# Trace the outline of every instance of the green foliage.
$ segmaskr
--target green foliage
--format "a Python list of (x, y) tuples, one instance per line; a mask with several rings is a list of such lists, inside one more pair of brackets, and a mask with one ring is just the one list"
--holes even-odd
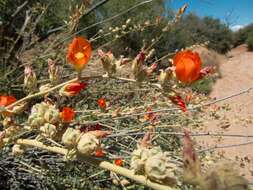
[(232, 33), (229, 28), (218, 19), (215, 19), (211, 17), (207, 17), (201, 18), (192, 13), (190, 14), (185, 16), (180, 24), (178, 25), (175, 33), (177, 33), (176, 39), (179, 41), (174, 45), (178, 46), (179, 44), (179, 48), (197, 43), (202, 43), (208, 41), (209, 43), (209, 47), (221, 53), (226, 53), (232, 46)]
[(199, 81), (198, 81), (192, 85), (192, 89), (197, 92), (203, 94), (207, 95), (211, 92), (212, 88), (213, 85), (215, 80), (214, 79), (210, 77), (207, 77), (203, 79)]
[(253, 30), (252, 32), (248, 34), (248, 36), (246, 40), (246, 42), (248, 46), (249, 50), (253, 50)]
[(234, 46), (236, 46), (240, 45), (244, 43), (246, 43), (247, 40), (249, 36), (253, 31), (253, 24), (249, 24), (249, 25), (245, 27), (234, 33)]

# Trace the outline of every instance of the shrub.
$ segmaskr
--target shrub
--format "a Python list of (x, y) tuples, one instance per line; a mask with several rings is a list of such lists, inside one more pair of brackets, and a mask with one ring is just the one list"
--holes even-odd
[(253, 32), (249, 33), (247, 38), (246, 41), (247, 45), (250, 51), (251, 50), (252, 52), (253, 48)]
[(234, 41), (233, 39), (234, 43), (234, 46), (236, 46), (246, 43), (247, 40), (249, 35), (253, 32), (253, 24), (249, 24), (249, 25), (241, 29), (234, 33), (234, 37), (233, 35)]

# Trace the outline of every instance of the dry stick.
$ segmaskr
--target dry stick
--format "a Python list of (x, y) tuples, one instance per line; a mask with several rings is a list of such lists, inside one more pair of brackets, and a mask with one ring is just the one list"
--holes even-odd
[[(21, 99), (6, 107), (8, 109), (12, 108), (12, 107), (17, 105), (23, 102), (37, 97), (42, 96), (50, 92), (58, 89), (62, 87), (67, 84), (80, 80), (94, 79), (97, 78), (110, 78), (124, 81), (129, 82), (138, 82), (134, 79), (132, 79), (120, 77), (110, 77), (106, 75), (94, 75), (96, 76), (82, 77), (80, 76), (77, 78), (72, 79), (68, 81), (62, 83), (58, 85), (48, 89), (44, 91), (29, 95)], [(160, 88), (159, 84), (149, 84), (152, 85), (153, 87), (157, 87)]]
[[(126, 177), (135, 181), (139, 183), (147, 186), (154, 189), (159, 190), (174, 190), (168, 186), (166, 186), (161, 184), (155, 183), (149, 180), (144, 176), (140, 175), (135, 175), (134, 172), (128, 169), (118, 166), (106, 161), (101, 161), (96, 159), (92, 157), (84, 156), (78, 158), (93, 165), (98, 166), (102, 168), (116, 173)], [(28, 146), (36, 147), (42, 149), (52, 152), (64, 155), (67, 155), (68, 151), (68, 150), (63, 148), (57, 147), (53, 147), (46, 145), (41, 142), (35, 140), (25, 139), (18, 139), (16, 143), (21, 145)]]
[(69, 83), (77, 81), (77, 78), (73, 78), (75, 79), (72, 79), (66, 82), (60, 84), (44, 91), (29, 95), (17, 101), (12, 104), (11, 104), (5, 108), (10, 109), (12, 107), (17, 105), (28, 100), (41, 96), (42, 96), (50, 92), (58, 89)]
[[(16, 39), (9, 51), (8, 54), (7, 58), (5, 59), (9, 60), (9, 58), (10, 58), (13, 51), (17, 43), (22, 36), (24, 32), (27, 27), (29, 22), (30, 22), (31, 18), (30, 10), (27, 10), (26, 13), (26, 15), (24, 23), (21, 29), (20, 30), (19, 34)], [(5, 73), (4, 77), (8, 76), (6, 74)]]
[(18, 6), (16, 10), (11, 16), (13, 18), (27, 5), (28, 1), (25, 1), (22, 5)]
[[(124, 114), (123, 116), (117, 117), (106, 118), (90, 122), (84, 123), (85, 124), (95, 124), (99, 122), (107, 121), (112, 120), (117, 120), (124, 119), (135, 116), (139, 116), (153, 113), (164, 112), (172, 111), (181, 110), (180, 108), (168, 108), (164, 109), (160, 109), (146, 112), (134, 113)], [(217, 99), (208, 103), (206, 103), (201, 105), (195, 106), (191, 108), (187, 108), (187, 110), (194, 110), (207, 106), (230, 99), (243, 94), (248, 93), (253, 89), (253, 86), (252, 86), (248, 88), (240, 91), (231, 95), (229, 95), (219, 99)], [(158, 84), (154, 84), (152, 85), (156, 85)]]
[[(246, 138), (253, 138), (253, 135), (247, 135), (229, 134), (222, 134), (212, 133), (206, 132), (208, 133), (193, 133), (189, 135), (191, 136), (198, 137), (205, 136), (222, 137), (229, 137)], [(130, 132), (130, 133), (126, 131), (125, 132), (121, 132), (121, 134), (118, 130), (117, 133), (109, 135), (106, 137), (105, 138), (119, 137), (126, 136), (132, 136), (143, 135), (147, 133), (145, 132)], [(152, 132), (152, 134), (158, 134), (169, 135), (184, 136), (184, 133), (176, 132)]]
[(253, 141), (249, 141), (249, 142), (242, 143), (229, 145), (217, 146), (212, 147), (204, 149), (198, 151), (196, 151), (200, 153), (203, 152), (208, 151), (216, 149), (229, 148), (243, 146), (251, 144), (253, 144)]

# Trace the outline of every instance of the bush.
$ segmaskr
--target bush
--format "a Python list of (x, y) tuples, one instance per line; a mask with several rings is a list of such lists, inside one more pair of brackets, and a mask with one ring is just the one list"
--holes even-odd
[(246, 41), (247, 44), (250, 51), (251, 50), (252, 52), (253, 48), (253, 32), (249, 33), (249, 34)]
[(246, 43), (247, 40), (249, 35), (252, 33), (253, 29), (253, 24), (249, 24), (249, 25), (245, 27), (234, 33), (234, 46), (236, 46)]

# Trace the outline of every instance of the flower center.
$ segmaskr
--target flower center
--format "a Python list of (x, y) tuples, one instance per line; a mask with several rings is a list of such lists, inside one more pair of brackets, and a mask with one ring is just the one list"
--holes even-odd
[(81, 59), (84, 58), (84, 54), (81, 52), (77, 52), (75, 55), (76, 60), (77, 59)]

